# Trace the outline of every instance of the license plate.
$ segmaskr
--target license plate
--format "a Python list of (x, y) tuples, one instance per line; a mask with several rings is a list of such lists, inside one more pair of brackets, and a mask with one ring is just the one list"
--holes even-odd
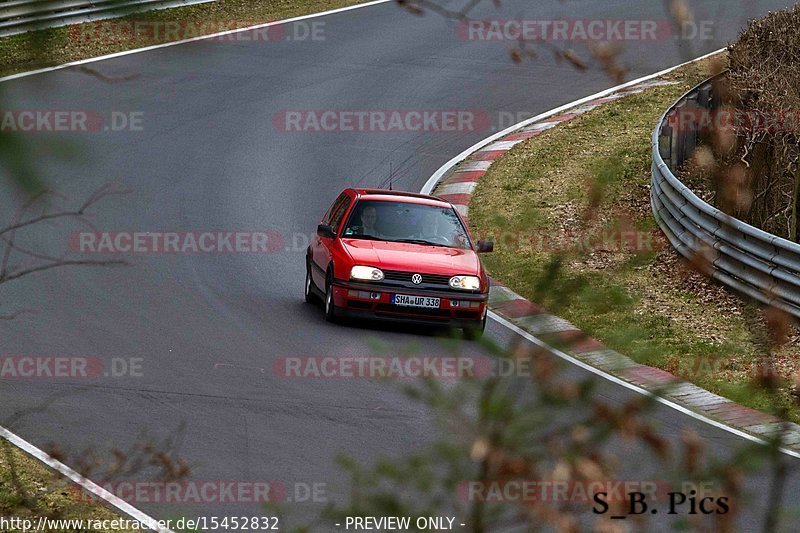
[(429, 308), (434, 308), (438, 309), (440, 306), (440, 298), (434, 298), (430, 297), (393, 294), (391, 302), (395, 305), (408, 307)]

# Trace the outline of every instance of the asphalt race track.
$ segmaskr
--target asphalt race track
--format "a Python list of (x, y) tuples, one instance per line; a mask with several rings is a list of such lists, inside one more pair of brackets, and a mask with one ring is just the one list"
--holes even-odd
[[(330, 498), (340, 498), (346, 482), (332, 459), (345, 453), (365, 462), (414, 450), (433, 439), (428, 414), (392, 387), (374, 381), (287, 379), (274, 375), (273, 366), (279, 357), (389, 353), (450, 354), (440, 332), (388, 327), (334, 326), (324, 322), (321, 309), (302, 303), (305, 239), (343, 186), (384, 186), (392, 163), (396, 188), (417, 191), (440, 165), (479, 140), (520, 120), (615, 85), (598, 67), (581, 72), (543, 52), (535, 62), (512, 63), (507, 43), (468, 42), (457, 35), (454, 22), (432, 14), (418, 18), (389, 3), (323, 17), (324, 40), (265, 42), (194, 42), (88, 64), (5, 82), (0, 86), (6, 108), (91, 110), (103, 113), (140, 113), (142, 130), (26, 135), (41, 178), (64, 196), (55, 206), (75, 205), (106, 182), (129, 193), (105, 199), (93, 209), (91, 222), (98, 231), (269, 231), (281, 236), (281, 248), (266, 254), (132, 254), (127, 268), (62, 268), (3, 285), (0, 312), (33, 309), (13, 321), (0, 321), (0, 355), (91, 355), (103, 360), (141, 358), (141, 376), (101, 377), (91, 380), (0, 380), (0, 423), (42, 448), (52, 441), (70, 455), (91, 447), (102, 453), (114, 447), (125, 449), (143, 434), (158, 440), (177, 434), (176, 453), (190, 461), (194, 480), (278, 480), (291, 488), (294, 483), (326, 483)], [(287, 132), (276, 126), (275, 118), (287, 110), (477, 110), (493, 122), (470, 132)], [(695, 18), (714, 21), (715, 38), (684, 43), (666, 39), (627, 46), (623, 55), (631, 80), (720, 48), (735, 36), (748, 17), (786, 6), (788, 2), (719, 1), (694, 1)], [(476, 17), (666, 19), (663, 1), (554, 1), (506, 0), (498, 13), (487, 1)], [(684, 427), (696, 429), (722, 457), (743, 443), (740, 438), (659, 406), (652, 417), (665, 432), (676, 437)], [(258, 514), (257, 504), (193, 505), (133, 502), (151, 516)], [(72, 233), (87, 227), (62, 222), (19, 237), (57, 255), (66, 250)], [(756, 477), (747, 482), (756, 497), (739, 523), (743, 531), (756, 527), (767, 484)], [(658, 472), (650, 453), (633, 447), (625, 452), (631, 473)], [(0, 223), (6, 222), (21, 197), (0, 179)], [(603, 381), (599, 391), (612, 402), (625, 401), (633, 392)], [(493, 321), (487, 328), (492, 338), (510, 344), (513, 335)], [(459, 354), (480, 354), (478, 344), (464, 343)], [(296, 502), (300, 519), (318, 507)], [(795, 475), (786, 494), (797, 495), (800, 483)], [(576, 378), (587, 375), (573, 367)]]

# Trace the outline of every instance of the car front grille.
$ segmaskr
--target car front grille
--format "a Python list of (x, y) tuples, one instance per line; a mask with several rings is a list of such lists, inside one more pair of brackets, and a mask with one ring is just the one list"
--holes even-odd
[[(420, 273), (422, 277), (422, 284), (427, 285), (436, 285), (445, 288), (449, 288), (449, 281), (452, 276), (441, 275)], [(397, 281), (407, 283), (412, 283), (412, 276), (417, 273), (413, 272), (386, 270), (384, 270), (385, 281)]]

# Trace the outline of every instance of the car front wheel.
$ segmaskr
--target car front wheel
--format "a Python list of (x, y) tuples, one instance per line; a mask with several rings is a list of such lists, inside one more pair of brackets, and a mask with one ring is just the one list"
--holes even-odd
[(337, 311), (333, 296), (333, 277), (330, 270), (326, 278), (326, 288), (324, 304), (325, 314), (325, 319), (329, 322), (336, 322), (337, 318)]
[(304, 294), (306, 303), (313, 303), (315, 300), (315, 296), (313, 292), (312, 286), (313, 282), (312, 277), (310, 265), (307, 260), (306, 266), (306, 270), (305, 289)]
[(479, 340), (483, 335), (485, 330), (486, 322), (486, 317), (484, 317), (482, 321), (481, 321), (476, 325), (464, 328), (463, 330), (464, 336), (467, 340)]

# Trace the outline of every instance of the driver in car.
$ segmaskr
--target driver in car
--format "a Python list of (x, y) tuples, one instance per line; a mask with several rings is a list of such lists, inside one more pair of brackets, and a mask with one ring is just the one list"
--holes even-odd
[(451, 244), (451, 236), (445, 234), (447, 229), (448, 228), (442, 228), (441, 219), (435, 212), (424, 213), (421, 219), (419, 227), (419, 233), (414, 237), (422, 240), (426, 240), (434, 243), (447, 245)]
[(427, 241), (431, 243), (449, 247), (468, 248), (469, 244), (463, 233), (454, 228), (448, 219), (435, 212), (427, 212), (422, 217), (419, 226), (419, 233), (414, 238)]
[(361, 225), (361, 229), (360, 234), (378, 237), (379, 233), (375, 226), (377, 219), (377, 211), (373, 206), (368, 206), (360, 213)]

